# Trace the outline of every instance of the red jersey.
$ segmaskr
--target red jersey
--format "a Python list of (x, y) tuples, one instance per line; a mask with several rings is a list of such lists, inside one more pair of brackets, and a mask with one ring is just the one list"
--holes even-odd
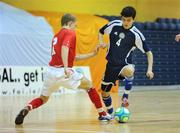
[(51, 61), (49, 63), (50, 66), (59, 67), (64, 66), (62, 61), (61, 54), (61, 49), (63, 45), (68, 47), (69, 48), (68, 59), (68, 67), (73, 67), (73, 63), (75, 58), (76, 52), (75, 54), (76, 48), (76, 36), (75, 31), (68, 29), (62, 28), (54, 37), (52, 41), (51, 59)]

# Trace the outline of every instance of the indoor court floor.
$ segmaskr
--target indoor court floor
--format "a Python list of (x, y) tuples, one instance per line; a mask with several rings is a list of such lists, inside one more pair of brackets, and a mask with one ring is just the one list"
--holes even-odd
[[(24, 106), (30, 100), (36, 96), (8, 96), (0, 97), (0, 133), (180, 133), (180, 87), (173, 88), (169, 87), (169, 89), (163, 86), (161, 87), (157, 87), (153, 89), (152, 87), (142, 87), (131, 92), (130, 97), (130, 105), (129, 109), (131, 113), (131, 116), (129, 122), (124, 124), (118, 123), (114, 120), (108, 123), (100, 123), (97, 119), (98, 115), (94, 107), (91, 103), (86, 93), (82, 92), (71, 94), (64, 94), (57, 96), (52, 96), (48, 103), (36, 110), (31, 111), (27, 116), (24, 121), (24, 125), (17, 126), (14, 124), (14, 120), (17, 114)], [(117, 92), (112, 94), (113, 100), (113, 104), (116, 108), (120, 106), (120, 96)]]

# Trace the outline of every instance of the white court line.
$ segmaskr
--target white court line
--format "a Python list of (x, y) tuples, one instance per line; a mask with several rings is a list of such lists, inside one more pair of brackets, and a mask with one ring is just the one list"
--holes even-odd
[(4, 131), (2, 130), (9, 131), (13, 131), (11, 130), (20, 131), (27, 131), (25, 132), (30, 131), (38, 131), (53, 132), (67, 132), (71, 133), (69, 132), (76, 133), (108, 133), (110, 132), (98, 131), (90, 131), (76, 130), (67, 130), (53, 129), (47, 129), (33, 128), (20, 128), (16, 127), (18, 128), (0, 128), (0, 131)]

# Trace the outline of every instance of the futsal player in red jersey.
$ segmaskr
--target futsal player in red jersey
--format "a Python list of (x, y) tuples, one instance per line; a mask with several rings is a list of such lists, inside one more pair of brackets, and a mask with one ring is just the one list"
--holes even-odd
[(80, 60), (89, 58), (94, 56), (97, 54), (97, 50), (94, 50), (94, 52), (86, 54), (82, 54), (76, 55), (76, 35), (75, 31), (76, 25), (76, 17), (70, 14), (66, 14), (62, 16), (61, 21), (62, 28), (60, 30), (54, 37), (52, 41), (52, 49), (51, 53), (52, 57), (49, 63), (49, 65), (48, 69), (46, 73), (46, 77), (43, 85), (41, 95), (37, 98), (36, 98), (31, 101), (20, 111), (15, 120), (15, 124), (19, 125), (23, 123), (25, 116), (32, 110), (37, 108), (41, 106), (47, 102), (51, 93), (57, 90), (60, 86), (71, 89), (75, 89), (79, 87), (87, 91), (89, 97), (92, 102), (95, 106), (97, 110), (99, 115), (98, 119), (101, 121), (107, 121), (111, 120), (111, 116), (107, 113), (104, 110), (102, 106), (101, 100), (99, 95), (95, 88), (93, 87), (92, 82), (88, 79), (81, 73), (72, 68), (74, 60)]

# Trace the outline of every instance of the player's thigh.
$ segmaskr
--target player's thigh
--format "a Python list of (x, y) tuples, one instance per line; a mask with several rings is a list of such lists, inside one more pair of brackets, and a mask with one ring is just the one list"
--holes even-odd
[(79, 88), (87, 90), (93, 87), (92, 81), (89, 80), (89, 79), (84, 76), (83, 77), (81, 80), (81, 83), (79, 87)]
[(118, 67), (111, 67), (107, 66), (103, 77), (102, 79), (101, 86), (101, 90), (104, 92), (110, 92), (112, 87), (113, 86), (114, 86), (117, 79), (118, 79), (118, 75), (120, 70)]
[(129, 65), (124, 66), (121, 71), (120, 74), (125, 77), (130, 77), (134, 76), (134, 73), (135, 69), (133, 64), (129, 64)]
[(58, 82), (57, 84), (58, 78), (56, 78), (56, 76), (49, 73), (47, 73), (45, 79), (44, 83), (43, 84), (41, 95), (49, 97), (54, 91), (58, 90), (59, 86)]
[(49, 97), (52, 93), (59, 89), (59, 85), (56, 84), (56, 82), (52, 83), (53, 82), (46, 84), (47, 83), (44, 84), (42, 90), (41, 95)]
[(65, 88), (70, 89), (76, 89), (80, 86), (82, 78), (83, 78), (83, 74), (78, 72), (77, 71), (73, 69), (74, 73), (68, 78), (65, 78), (61, 79), (58, 81), (59, 85)]

